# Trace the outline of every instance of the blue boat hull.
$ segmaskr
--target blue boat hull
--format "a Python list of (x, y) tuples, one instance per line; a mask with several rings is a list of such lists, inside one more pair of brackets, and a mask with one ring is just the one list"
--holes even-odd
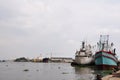
[(98, 52), (95, 54), (95, 65), (99, 67), (97, 68), (104, 69), (109, 69), (117, 67), (117, 62), (118, 62), (116, 57), (111, 53), (102, 51)]

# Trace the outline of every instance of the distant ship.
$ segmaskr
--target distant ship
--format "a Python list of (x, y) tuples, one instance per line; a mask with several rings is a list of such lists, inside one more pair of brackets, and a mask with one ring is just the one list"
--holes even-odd
[(79, 51), (76, 51), (75, 55), (75, 59), (74, 64), (83, 65), (88, 65), (93, 63), (93, 58), (94, 60), (93, 56), (92, 47), (91, 45), (87, 45), (83, 40), (82, 45)]
[(109, 39), (109, 35), (100, 35), (100, 40), (97, 44), (98, 48), (98, 50), (95, 54), (95, 65), (100, 69), (109, 69), (116, 68), (117, 67), (118, 59), (116, 58), (115, 47), (113, 50), (113, 43), (110, 44), (108, 41)]

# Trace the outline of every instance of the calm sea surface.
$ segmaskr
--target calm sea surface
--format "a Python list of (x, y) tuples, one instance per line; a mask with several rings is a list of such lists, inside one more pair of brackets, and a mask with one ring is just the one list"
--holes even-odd
[(39, 63), (23, 62), (1, 62), (0, 65), (0, 80), (94, 80), (95, 74), (98, 73), (103, 73), (100, 71), (92, 69), (94, 68), (86, 67), (72, 67), (70, 63)]

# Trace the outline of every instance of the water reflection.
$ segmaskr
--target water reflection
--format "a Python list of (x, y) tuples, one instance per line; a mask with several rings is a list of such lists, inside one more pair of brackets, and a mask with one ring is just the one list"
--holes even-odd
[[(92, 66), (92, 67), (79, 67), (79, 66), (74, 66), (75, 74), (76, 74), (76, 76), (81, 80), (83, 79), (83, 80), (94, 80), (96, 77), (97, 74), (101, 75), (102, 77), (107, 75), (111, 73), (111, 70), (98, 70), (98, 69), (97, 70), (95, 66)], [(82, 78), (82, 79), (81, 78)]]
[(78, 74), (91, 74), (94, 70), (92, 68), (88, 67), (75, 67), (75, 73)]
[(74, 67), (75, 71), (76, 77), (79, 77), (80, 80), (94, 80), (95, 78), (95, 74), (92, 73), (94, 73), (94, 69), (90, 67)]

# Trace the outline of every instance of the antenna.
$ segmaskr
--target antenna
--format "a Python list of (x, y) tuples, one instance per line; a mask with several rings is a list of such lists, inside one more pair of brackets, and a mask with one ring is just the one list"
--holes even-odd
[(50, 57), (51, 59), (52, 57), (52, 51)]

